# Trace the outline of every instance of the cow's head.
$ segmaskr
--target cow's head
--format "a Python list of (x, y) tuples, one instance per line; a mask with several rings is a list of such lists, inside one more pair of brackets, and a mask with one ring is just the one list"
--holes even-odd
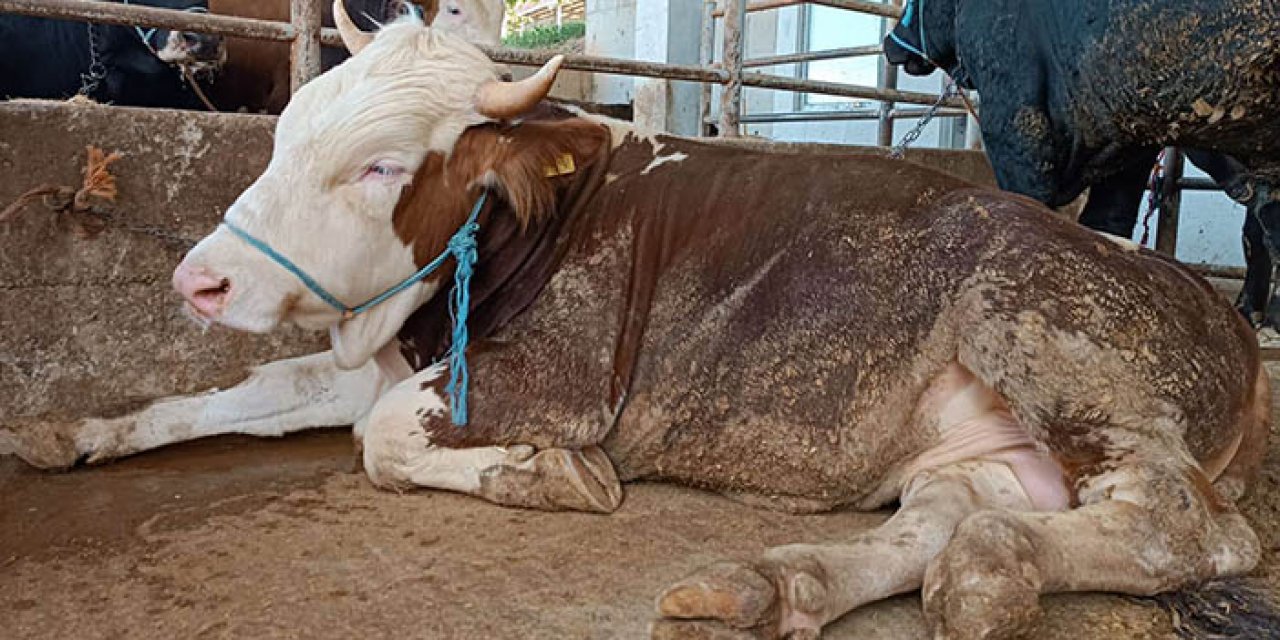
[(907, 0), (903, 8), (904, 14), (893, 30), (882, 41), (885, 56), (891, 64), (902, 66), (909, 74), (917, 76), (929, 75), (940, 66), (950, 69), (953, 56), (951, 50), (953, 20), (947, 20), (945, 15), (954, 15), (950, 0), (935, 0), (930, 3), (931, 13), (924, 13), (925, 3), (921, 0)]
[[(166, 65), (182, 65), (194, 72), (205, 72), (214, 70), (225, 61), (226, 53), (222, 36), (151, 28), (119, 27), (114, 29), (110, 53), (117, 62), (134, 66), (136, 71), (147, 73), (166, 73)], [(201, 13), (208, 13), (208, 0), (146, 0), (138, 3), (146, 6)]]
[[(408, 278), (436, 253), (463, 220), (481, 184), (505, 189), (502, 167), (491, 164), (451, 173), (442, 169), (467, 129), (516, 117), (536, 106), (551, 88), (561, 60), (558, 56), (532, 77), (516, 83), (499, 81), (495, 65), (480, 51), (457, 36), (427, 27), (412, 17), (403, 18), (373, 35), (358, 30), (339, 4), (334, 18), (353, 57), (300, 89), (278, 120), (272, 158), (263, 174), (229, 207), (224, 219), (288, 259), (342, 303), (355, 306)], [(282, 265), (223, 224), (198, 244), (175, 270), (174, 283), (197, 318), (246, 331), (265, 332), (282, 323), (329, 330), (339, 366), (358, 367), (392, 339), (407, 317), (438, 290), (442, 277), (425, 278), (366, 313), (347, 319)], [(466, 197), (445, 215), (410, 222), (400, 215), (404, 200), (445, 198), (432, 190)], [(515, 160), (541, 172), (538, 160)], [(405, 230), (406, 223), (440, 229)], [(500, 148), (505, 140), (495, 139), (490, 148)]]
[(425, 0), (345, 0), (344, 4), (347, 12), (352, 21), (360, 30), (375, 30), (408, 14), (413, 14), (420, 18), (424, 16), (428, 9), (423, 7), (424, 3), (431, 4)]
[(437, 14), (432, 22), (432, 26), (458, 33), (470, 42), (482, 44), (497, 45), (500, 41), (505, 8), (505, 0), (441, 0)]

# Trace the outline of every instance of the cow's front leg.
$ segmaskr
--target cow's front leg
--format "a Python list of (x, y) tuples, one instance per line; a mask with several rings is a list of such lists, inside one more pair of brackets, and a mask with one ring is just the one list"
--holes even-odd
[(745, 638), (816, 637), (823, 626), (855, 608), (890, 596), (920, 589), (929, 561), (945, 548), (957, 524), (976, 511), (994, 508), (1028, 509), (1031, 505), (1015, 475), (1005, 463), (973, 461), (923, 473), (914, 478), (902, 496), (900, 510), (881, 527), (858, 536), (846, 545), (788, 545), (769, 549), (759, 561), (750, 564), (724, 563), (705, 569), (667, 589), (658, 600), (658, 614), (663, 617), (653, 627), (654, 638)]
[(396, 386), (379, 401), (362, 426), (364, 433), (363, 462), (370, 480), (380, 487), (398, 489), (420, 487), (454, 491), (480, 497), (500, 505), (546, 510), (569, 510), (608, 513), (618, 509), (623, 492), (610, 459), (597, 445), (578, 449), (551, 448), (539, 450), (527, 445), (452, 448), (435, 445), (427, 433), (438, 428), (471, 428), (430, 425), (431, 421), (449, 422), (449, 403), (440, 390), (449, 373), (443, 363), (425, 370)]
[(64, 468), (79, 463), (97, 463), (185, 441), (221, 434), (245, 434), (259, 436), (279, 436), (309, 428), (352, 424), (370, 409), (385, 383), (379, 368), (372, 362), (359, 369), (348, 371), (338, 370), (329, 351), (273, 362), (255, 368), (243, 382), (229, 389), (160, 399), (137, 411), (115, 418), (92, 418), (0, 428), (0, 453), (14, 453), (35, 467)]

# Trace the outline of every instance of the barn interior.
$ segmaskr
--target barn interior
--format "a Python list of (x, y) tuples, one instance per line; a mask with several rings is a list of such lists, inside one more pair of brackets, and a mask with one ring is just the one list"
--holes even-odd
[[(752, 559), (771, 545), (839, 540), (881, 524), (891, 512), (793, 515), (757, 509), (711, 493), (665, 484), (630, 484), (621, 510), (608, 516), (508, 509), (444, 491), (379, 491), (360, 472), (347, 424), (272, 440), (225, 435), (67, 472), (40, 472), (10, 454), (0, 436), (0, 615), (4, 637), (184, 637), (647, 638), (655, 594), (673, 580), (718, 559)], [(0, 103), (0, 204), (22, 203), (0, 219), (0, 424), (13, 431), (96, 416), (110, 419), (163, 397), (234, 386), (247, 366), (325, 349), (327, 336), (295, 330), (258, 336), (198, 326), (182, 313), (169, 278), (190, 243), (216, 226), (227, 206), (260, 174), (270, 158), (274, 115), (109, 107), (85, 101), (14, 100)], [(1041, 636), (1048, 639), (1176, 637), (1170, 615), (1150, 600), (1102, 594), (1047, 596)], [(612, 78), (589, 92), (571, 75), (560, 91), (574, 101), (626, 102), (638, 118), (674, 130), (703, 117), (693, 85), (658, 80), (618, 94)], [(1272, 435), (1266, 463), (1241, 509), (1261, 537), (1265, 558), (1250, 580), (1280, 594), (1280, 440)], [(859, 609), (823, 631), (830, 638), (927, 638), (918, 596), (909, 594)], [(935, 126), (929, 134), (953, 148), (906, 148), (906, 159), (993, 186), (991, 166), (962, 131)], [(856, 145), (811, 138), (766, 140), (773, 122), (733, 121), (754, 139), (722, 142), (760, 146), (782, 153), (887, 154), (869, 138)], [(82, 208), (65, 197), (82, 187), (95, 153), (119, 154), (108, 162), (115, 194)], [(1214, 275), (1238, 276), (1239, 269), (1205, 248)], [(1232, 277), (1211, 280), (1226, 299), (1234, 300), (1241, 282)], [(899, 118), (887, 128), (896, 140), (913, 122)], [(1280, 358), (1266, 365), (1274, 389), (1280, 382)], [(749, 94), (748, 103), (776, 107), (775, 98)], [(656, 16), (692, 34), (678, 14)], [(1272, 423), (1280, 425), (1280, 398), (1275, 398)], [(530, 13), (544, 19), (564, 19), (564, 13)]]

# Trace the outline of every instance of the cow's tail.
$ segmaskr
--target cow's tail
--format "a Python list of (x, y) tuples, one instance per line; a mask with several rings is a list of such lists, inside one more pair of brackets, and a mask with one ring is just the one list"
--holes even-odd
[(1280, 640), (1280, 603), (1268, 587), (1254, 578), (1226, 578), (1213, 580), (1186, 589), (1157, 595), (1149, 598), (1171, 615), (1173, 627), (1178, 636), (1186, 640)]

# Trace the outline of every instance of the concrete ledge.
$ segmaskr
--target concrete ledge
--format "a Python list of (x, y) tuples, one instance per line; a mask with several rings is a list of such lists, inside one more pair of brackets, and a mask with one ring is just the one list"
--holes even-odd
[(120, 221), (92, 239), (79, 238), (51, 210), (39, 203), (30, 204), (17, 218), (0, 225), (0, 398), (0, 422), (10, 425), (118, 413), (163, 396), (234, 384), (243, 377), (246, 366), (280, 356), (316, 350), (327, 344), (323, 338), (293, 331), (271, 336), (248, 336), (215, 329), (206, 333), (184, 317), (168, 280), (184, 249), (170, 242), (119, 226), (143, 227), (196, 240), (211, 230), (232, 200), (258, 175), (269, 159), (274, 118), (131, 109), (32, 101), (0, 103), (0, 209), (30, 189), (45, 184), (80, 187), (88, 144), (124, 155), (111, 168), (118, 181), (119, 197), (111, 212)]

